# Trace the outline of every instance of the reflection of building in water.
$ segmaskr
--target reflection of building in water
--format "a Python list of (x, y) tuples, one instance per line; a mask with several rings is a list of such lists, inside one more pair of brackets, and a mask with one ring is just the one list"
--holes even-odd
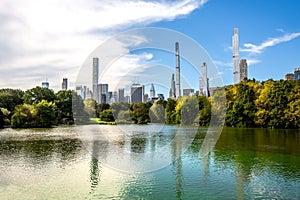
[(173, 164), (174, 168), (175, 166), (176, 174), (176, 195), (177, 199), (181, 199), (182, 197), (182, 189), (183, 191), (182, 184), (182, 175), (183, 177), (182, 170), (182, 162), (181, 158), (182, 148), (182, 143), (183, 137), (182, 139), (182, 134), (179, 133), (178, 132), (172, 142), (173, 152), (172, 156)]

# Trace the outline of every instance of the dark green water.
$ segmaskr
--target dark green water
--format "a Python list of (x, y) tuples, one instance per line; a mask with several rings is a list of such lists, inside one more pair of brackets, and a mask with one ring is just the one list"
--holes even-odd
[[(61, 127), (50, 129), (26, 129), (18, 130), (6, 129), (0, 130), (0, 199), (162, 199), (300, 199), (300, 130), (239, 129), (224, 129), (214, 148), (207, 156), (200, 158), (199, 151), (203, 142), (207, 129), (199, 129), (194, 140), (185, 152), (183, 147), (188, 143), (189, 137), (175, 137), (176, 126), (167, 126), (155, 133), (151, 128), (158, 129), (155, 125), (130, 127), (131, 133), (123, 134), (121, 129), (116, 126), (89, 126), (76, 127)], [(161, 147), (166, 147), (161, 155), (154, 153)], [(100, 131), (91, 136), (90, 131), (96, 127)], [(143, 168), (147, 169), (148, 173), (133, 173)], [(179, 134), (192, 135), (189, 128)], [(169, 165), (163, 164), (163, 168), (156, 163), (161, 158), (161, 163), (170, 163)], [(151, 170), (152, 166), (159, 166), (157, 170)], [(123, 169), (135, 169), (129, 172)]]

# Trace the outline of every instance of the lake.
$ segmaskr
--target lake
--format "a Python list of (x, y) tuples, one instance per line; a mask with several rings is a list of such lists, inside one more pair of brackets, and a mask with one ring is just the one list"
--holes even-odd
[(210, 130), (206, 128), (153, 125), (127, 125), (113, 126), (107, 125), (61, 126), (50, 129), (6, 129), (0, 130), (0, 199), (131, 199), (295, 199), (300, 199), (300, 130), (243, 129), (233, 128), (224, 128), (220, 136), (211, 150), (204, 155), (200, 155), (201, 149), (206, 137)]

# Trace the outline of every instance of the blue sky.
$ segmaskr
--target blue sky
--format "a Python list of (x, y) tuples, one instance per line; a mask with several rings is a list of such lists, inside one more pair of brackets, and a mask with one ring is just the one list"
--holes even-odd
[[(205, 49), (218, 68), (225, 85), (233, 84), (232, 65), (231, 40), (234, 28), (239, 28), (240, 50), (240, 57), (249, 60), (249, 78), (254, 78), (262, 81), (271, 78), (276, 80), (284, 78), (285, 73), (293, 72), (294, 67), (300, 67), (300, 59), (299, 55), (300, 49), (300, 2), (296, 0), (245, 0), (241, 1), (235, 0), (218, 0), (150, 1), (116, 0), (112, 1), (104, 0), (82, 0), (72, 1), (46, 0), (42, 1), (32, 0), (2, 0), (0, 7), (0, 46), (1, 50), (0, 57), (0, 88), (8, 87), (26, 89), (39, 85), (47, 78), (50, 83), (50, 87), (57, 91), (61, 86), (62, 78), (67, 77), (71, 88), (75, 86), (75, 80), (90, 53), (106, 40), (122, 32), (137, 28), (149, 27), (168, 28), (184, 34), (193, 39)], [(145, 63), (158, 62), (157, 56), (150, 52), (144, 51), (139, 54), (126, 56), (119, 61), (126, 68), (131, 69)], [(174, 66), (174, 60), (170, 59), (170, 66)], [(192, 83), (193, 87), (197, 87), (197, 83)], [(170, 75), (167, 80), (169, 83)]]

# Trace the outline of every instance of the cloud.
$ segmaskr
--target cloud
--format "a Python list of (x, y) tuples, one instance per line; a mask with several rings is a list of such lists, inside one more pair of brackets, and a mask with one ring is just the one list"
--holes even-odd
[[(39, 79), (36, 77), (30, 81), (26, 80), (22, 85), (19, 81), (18, 84), (22, 89), (33, 87), (40, 84), (44, 77), (54, 77), (50, 82), (55, 82), (58, 87), (61, 83), (61, 76), (74, 77), (80, 66), (89, 53), (105, 40), (119, 32), (131, 27), (143, 26), (149, 24), (165, 20), (173, 20), (180, 16), (185, 16), (206, 3), (206, 0), (165, 1), (131, 0), (91, 0), (87, 1), (83, 0), (45, 0), (41, 1), (37, 0), (2, 0), (0, 6), (0, 71), (10, 69), (10, 77), (0, 72), (0, 87), (10, 87), (10, 84), (15, 85), (10, 78), (14, 75), (13, 71), (27, 70), (30, 75), (32, 68), (43, 68), (44, 74)], [(21, 80), (23, 77), (15, 77)], [(20, 76), (16, 72), (16, 76)]]
[(270, 38), (268, 39), (264, 42), (259, 45), (256, 45), (249, 43), (244, 44), (244, 46), (245, 48), (239, 50), (242, 52), (248, 52), (252, 54), (258, 54), (262, 53), (262, 51), (268, 47), (271, 47), (284, 42), (287, 42), (296, 38), (300, 36), (300, 32), (296, 32), (298, 33), (294, 33), (286, 34), (283, 36), (275, 38)]

